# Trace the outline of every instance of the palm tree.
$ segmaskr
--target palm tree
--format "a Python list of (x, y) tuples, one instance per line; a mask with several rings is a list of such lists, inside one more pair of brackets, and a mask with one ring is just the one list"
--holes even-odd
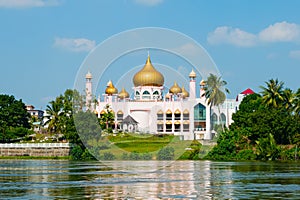
[(47, 115), (47, 117), (46, 115), (47, 120), (45, 123), (46, 126), (48, 123), (48, 131), (53, 132), (61, 132), (62, 128), (62, 119), (63, 113), (62, 109), (63, 107), (61, 99), (57, 98), (56, 101), (51, 101), (49, 106), (48, 104), (46, 110)]
[(286, 110), (291, 113), (293, 112), (293, 109), (294, 105), (293, 107), (294, 100), (294, 96), (295, 96), (292, 90), (288, 88), (287, 88), (283, 90), (283, 105)]
[(300, 116), (300, 87), (294, 95), (294, 99), (293, 103), (294, 109), (295, 114)]
[[(230, 92), (227, 88), (223, 88), (227, 85), (227, 82), (221, 79), (221, 77), (217, 77), (216, 75), (212, 74), (210, 74), (207, 79), (207, 81), (204, 81), (205, 85), (204, 89), (205, 91), (205, 93), (201, 96), (205, 96), (208, 104), (210, 106), (216, 106), (218, 107), (219, 115), (219, 121), (221, 121), (220, 110), (220, 105), (223, 104), (226, 99), (226, 94), (224, 93), (230, 93)], [(224, 132), (224, 125), (222, 122), (222, 129)]]
[(283, 82), (279, 82), (278, 79), (274, 80), (275, 79), (272, 79), (268, 81), (270, 82), (265, 82), (267, 86), (266, 87), (260, 86), (260, 87), (263, 91), (261, 92), (262, 96), (263, 104), (268, 107), (272, 107), (277, 108), (282, 104), (284, 100), (283, 93), (283, 87), (284, 83)]

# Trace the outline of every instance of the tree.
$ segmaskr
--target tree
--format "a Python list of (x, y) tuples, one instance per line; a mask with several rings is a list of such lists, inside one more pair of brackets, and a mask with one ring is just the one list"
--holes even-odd
[(108, 103), (104, 108), (105, 113), (102, 114), (100, 119), (100, 123), (101, 127), (106, 129), (111, 128), (111, 127), (114, 122), (114, 114)]
[(293, 105), (293, 109), (296, 115), (300, 116), (300, 87), (295, 94), (294, 96)]
[(46, 112), (47, 116), (46, 114), (47, 122), (46, 120), (45, 125), (48, 125), (48, 131), (52, 132), (61, 133), (63, 124), (62, 121), (62, 117), (64, 114), (62, 110), (63, 106), (63, 103), (61, 95), (60, 97), (57, 97), (55, 101), (51, 101), (50, 104), (51, 105), (47, 105)]
[[(205, 82), (205, 88), (204, 86), (205, 93), (202, 95), (206, 97), (208, 105), (211, 106), (216, 106), (218, 107), (219, 115), (219, 121), (221, 121), (220, 110), (220, 105), (223, 104), (226, 99), (226, 94), (224, 93), (230, 93), (228, 89), (223, 87), (228, 83), (220, 78), (222, 77), (217, 77), (216, 75), (212, 74), (210, 74)], [(222, 128), (224, 132), (224, 126), (222, 123)]]
[(283, 90), (283, 95), (282, 93), (283, 99), (283, 106), (288, 112), (292, 113), (292, 112), (294, 108), (293, 104), (294, 102), (294, 97), (295, 95), (291, 89), (287, 88)]
[(283, 87), (284, 83), (283, 82), (279, 82), (278, 79), (274, 80), (275, 79), (272, 79), (268, 81), (270, 82), (265, 82), (267, 86), (266, 87), (260, 86), (260, 87), (262, 90), (261, 95), (262, 93), (263, 103), (266, 107), (272, 107), (276, 108), (282, 104), (284, 100)]
[(2, 140), (3, 142), (8, 140), (14, 139), (18, 137), (21, 137), (27, 134), (27, 131), (30, 127), (29, 118), (30, 120), (30, 115), (27, 111), (25, 105), (22, 101), (20, 98), (20, 100), (16, 100), (14, 96), (5, 95), (1, 94), (0, 97), (0, 135), (2, 136)]

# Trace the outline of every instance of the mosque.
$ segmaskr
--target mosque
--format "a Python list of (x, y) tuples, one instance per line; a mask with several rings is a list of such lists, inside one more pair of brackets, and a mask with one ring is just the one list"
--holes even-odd
[(163, 94), (164, 87), (164, 76), (153, 66), (149, 54), (146, 62), (142, 69), (133, 76), (133, 96), (131, 99), (128, 92), (123, 88), (118, 92), (111, 80), (108, 82), (102, 99), (98, 98), (97, 103), (92, 103), (92, 75), (89, 71), (86, 75), (86, 102), (87, 108), (93, 111), (100, 118), (106, 111), (106, 107), (108, 104), (115, 116), (114, 126), (116, 130), (120, 130), (128, 132), (136, 132), (156, 134), (171, 134), (178, 135), (183, 140), (203, 139), (208, 140), (212, 139), (215, 133), (213, 129), (215, 124), (223, 124), (228, 127), (232, 122), (232, 114), (237, 110), (242, 98), (241, 96), (238, 101), (235, 99), (226, 99), (224, 103), (220, 106), (220, 110), (216, 107), (212, 107), (208, 105), (205, 97), (203, 96), (205, 83), (203, 80), (199, 82), (200, 86), (199, 96), (197, 96), (196, 88), (197, 80), (196, 82), (197, 75), (192, 68), (189, 77), (189, 88), (180, 87), (175, 80), (168, 93)]

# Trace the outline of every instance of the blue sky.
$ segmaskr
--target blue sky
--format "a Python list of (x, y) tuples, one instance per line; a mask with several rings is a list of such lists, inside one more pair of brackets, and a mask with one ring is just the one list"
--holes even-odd
[[(123, 0), (115, 1), (89, 0), (85, 1), (75, 0), (0, 0), (0, 53), (1, 57), (0, 62), (1, 69), (0, 78), (0, 93), (11, 94), (28, 104), (32, 104), (39, 109), (44, 109), (49, 102), (68, 88), (72, 88), (77, 71), (90, 50), (109, 37), (120, 32), (130, 29), (145, 27), (159, 27), (171, 29), (181, 32), (191, 37), (204, 47), (217, 65), (231, 92), (230, 98), (249, 87), (255, 91), (259, 91), (259, 86), (271, 78), (276, 78), (285, 82), (285, 86), (295, 90), (299, 88), (300, 60), (300, 1), (294, 0), (287, 1), (233, 0), (220, 1), (214, 0), (209, 1), (199, 0), (190, 1), (164, 0)], [(102, 93), (106, 86), (99, 86), (98, 93)], [(146, 59), (144, 55), (140, 64), (143, 64)]]

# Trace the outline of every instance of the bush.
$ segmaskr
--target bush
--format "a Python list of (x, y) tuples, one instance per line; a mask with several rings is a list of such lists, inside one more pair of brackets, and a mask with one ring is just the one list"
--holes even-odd
[(122, 160), (128, 160), (129, 158), (127, 153), (123, 153), (122, 156)]
[(139, 160), (140, 158), (139, 154), (135, 151), (133, 152), (131, 152), (129, 156), (129, 159), (132, 160)]
[(165, 147), (167, 148), (163, 148), (159, 151), (157, 156), (158, 160), (173, 160), (174, 158), (174, 148), (172, 147)]
[(87, 150), (89, 149), (83, 149), (81, 146), (77, 145), (76, 146), (72, 148), (70, 153), (71, 155), (71, 159), (74, 160), (93, 160), (95, 159), (92, 154), (91, 155), (89, 151)]
[(114, 160), (115, 158), (114, 154), (113, 154), (110, 152), (105, 152), (103, 156), (103, 160)]
[(237, 160), (256, 160), (257, 157), (253, 150), (249, 149), (247, 149), (239, 151), (237, 155), (236, 156)]
[(81, 157), (83, 153), (83, 151), (81, 147), (77, 145), (78, 146), (76, 146), (72, 148), (70, 153), (71, 155), (71, 159), (74, 160), (79, 160), (83, 159)]
[(152, 154), (148, 153), (143, 153), (141, 157), (142, 160), (151, 160), (152, 158)]

